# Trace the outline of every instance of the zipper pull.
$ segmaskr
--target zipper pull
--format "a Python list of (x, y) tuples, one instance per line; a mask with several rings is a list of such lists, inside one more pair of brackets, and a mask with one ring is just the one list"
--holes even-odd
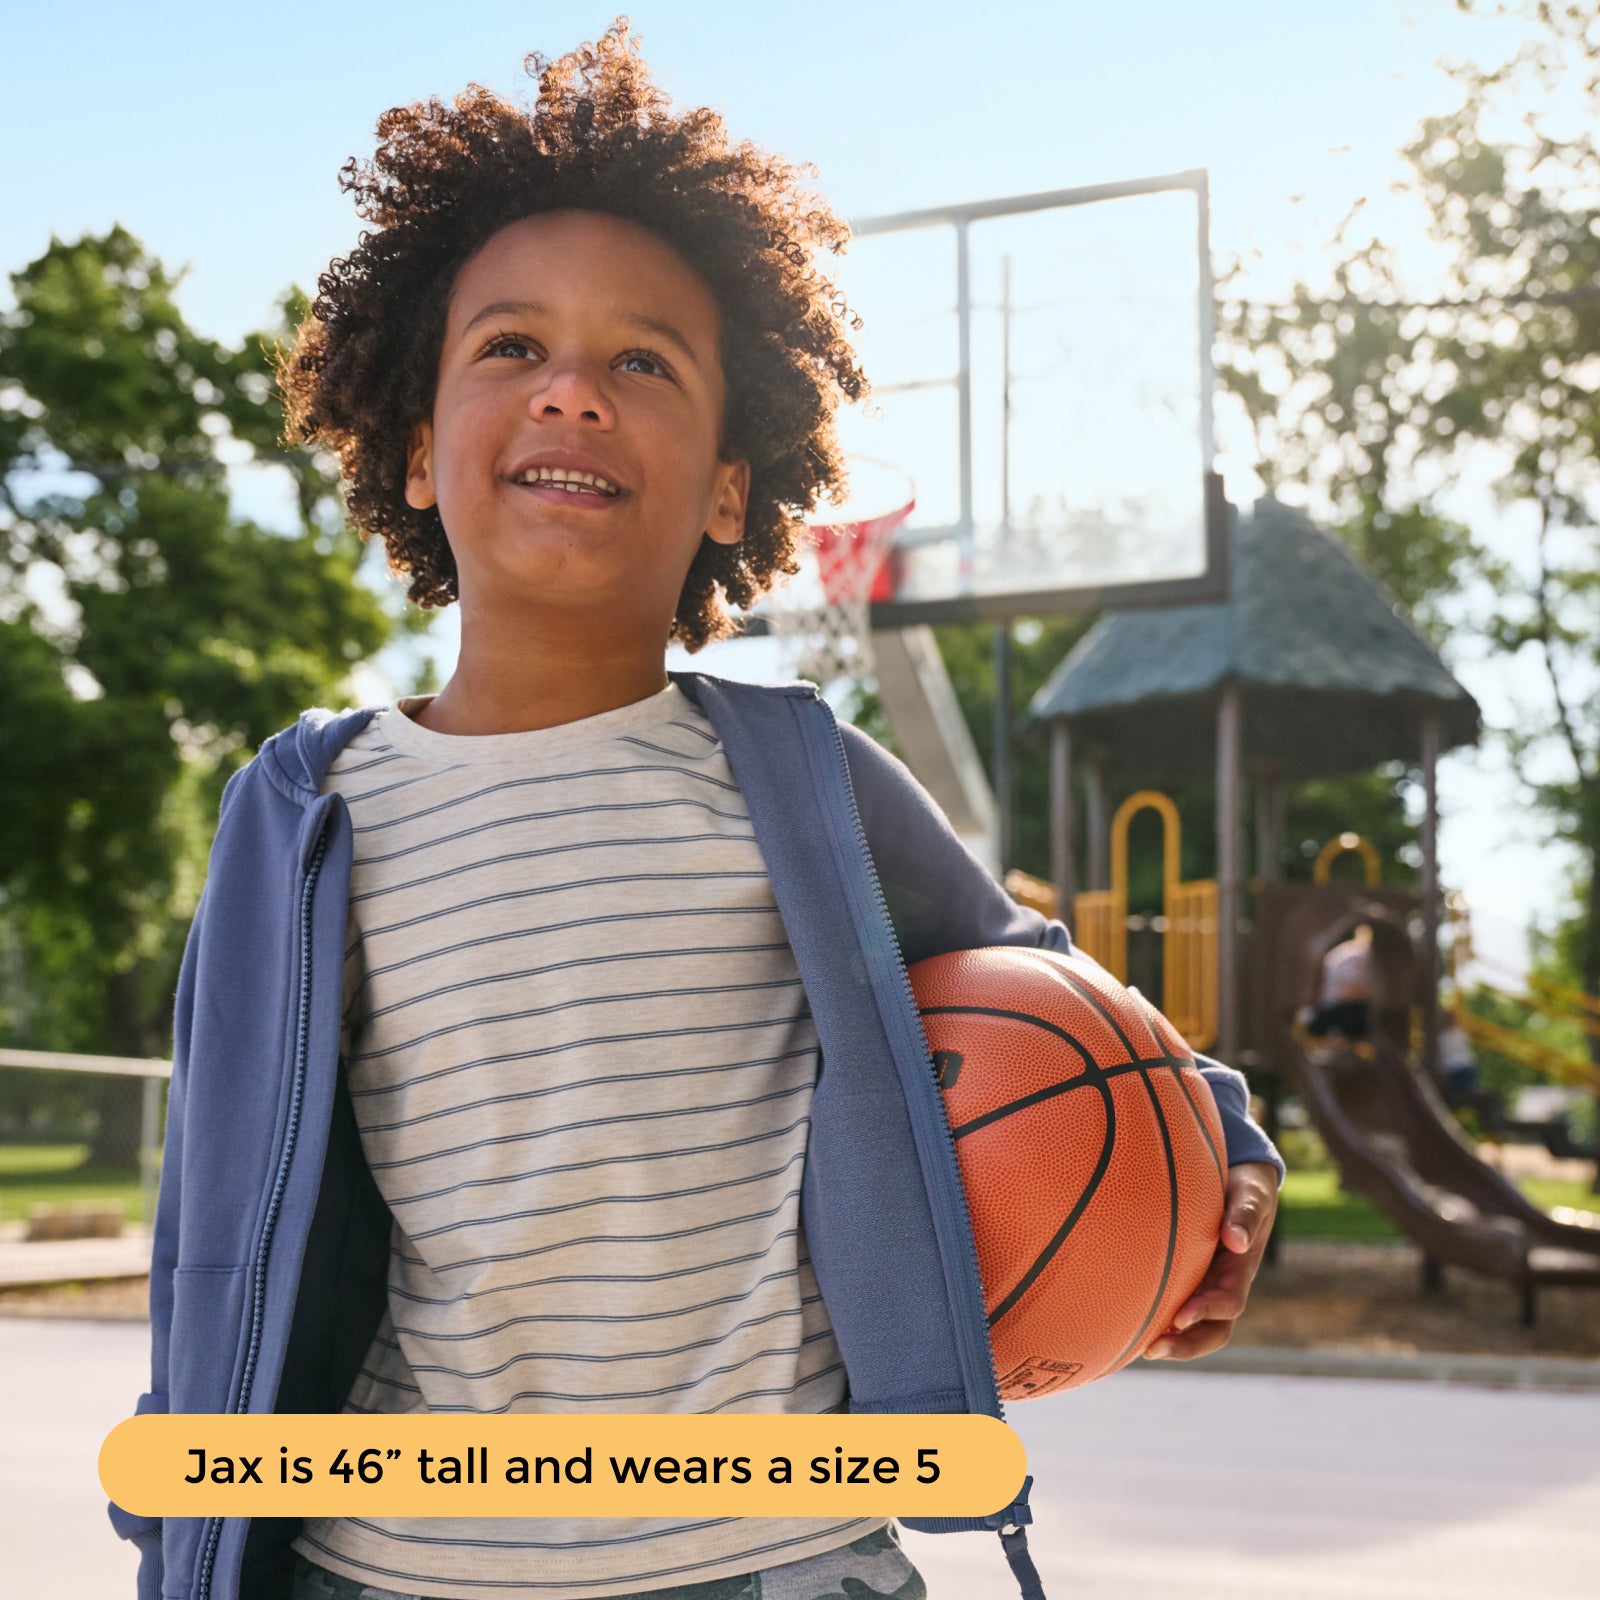
[(1028, 1550), (1026, 1532), (1020, 1525), (1011, 1525), (1000, 1531), (999, 1536), (1010, 1568), (1019, 1585), (1022, 1600), (1046, 1600), (1041, 1580)]

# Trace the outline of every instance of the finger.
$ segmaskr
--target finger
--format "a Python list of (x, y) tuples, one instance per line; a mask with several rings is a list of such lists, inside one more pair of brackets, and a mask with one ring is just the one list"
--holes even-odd
[(1197, 1294), (1174, 1314), (1172, 1329), (1180, 1333), (1205, 1321), (1218, 1320), (1233, 1321), (1243, 1314), (1248, 1298), (1248, 1283), (1240, 1281)]
[(1181, 1334), (1166, 1334), (1153, 1343), (1145, 1353), (1146, 1359), (1171, 1360), (1191, 1360), (1211, 1353), (1225, 1346), (1231, 1338), (1234, 1324), (1230, 1321), (1206, 1321)]
[(1234, 1319), (1243, 1313), (1253, 1278), (1239, 1258), (1229, 1257), (1218, 1267), (1213, 1267), (1196, 1291), (1176, 1312), (1173, 1319), (1174, 1330), (1182, 1331), (1200, 1322), (1215, 1318)]
[(1207, 1307), (1216, 1303), (1213, 1297), (1220, 1296), (1223, 1303), (1236, 1302), (1242, 1306), (1254, 1277), (1248, 1257), (1241, 1257), (1219, 1246), (1203, 1277), (1191, 1295), (1178, 1309), (1174, 1316), (1174, 1323), (1181, 1328), (1209, 1314)]

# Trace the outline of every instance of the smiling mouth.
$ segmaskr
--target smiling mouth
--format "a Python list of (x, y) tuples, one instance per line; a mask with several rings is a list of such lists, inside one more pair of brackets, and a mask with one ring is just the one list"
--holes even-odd
[(601, 475), (561, 468), (540, 467), (531, 469), (512, 480), (519, 485), (554, 491), (574, 497), (582, 496), (605, 499), (617, 498), (623, 491)]

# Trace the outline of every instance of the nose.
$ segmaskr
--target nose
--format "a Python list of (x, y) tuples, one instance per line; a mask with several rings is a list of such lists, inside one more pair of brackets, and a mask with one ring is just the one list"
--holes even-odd
[(542, 382), (530, 398), (530, 412), (535, 420), (552, 421), (565, 418), (608, 428), (614, 424), (614, 409), (602, 383), (586, 363), (577, 358), (562, 362), (551, 361), (542, 369)]

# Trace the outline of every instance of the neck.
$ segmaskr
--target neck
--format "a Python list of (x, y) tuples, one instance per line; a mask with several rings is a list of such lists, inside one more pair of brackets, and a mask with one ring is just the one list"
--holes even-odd
[(461, 649), (454, 675), (416, 718), (420, 725), (445, 734), (475, 736), (538, 730), (559, 726), (637, 702), (663, 689), (669, 681), (664, 666), (665, 633), (641, 627), (637, 618), (608, 619), (604, 624), (529, 618), (489, 608), (469, 607), (463, 600)]

